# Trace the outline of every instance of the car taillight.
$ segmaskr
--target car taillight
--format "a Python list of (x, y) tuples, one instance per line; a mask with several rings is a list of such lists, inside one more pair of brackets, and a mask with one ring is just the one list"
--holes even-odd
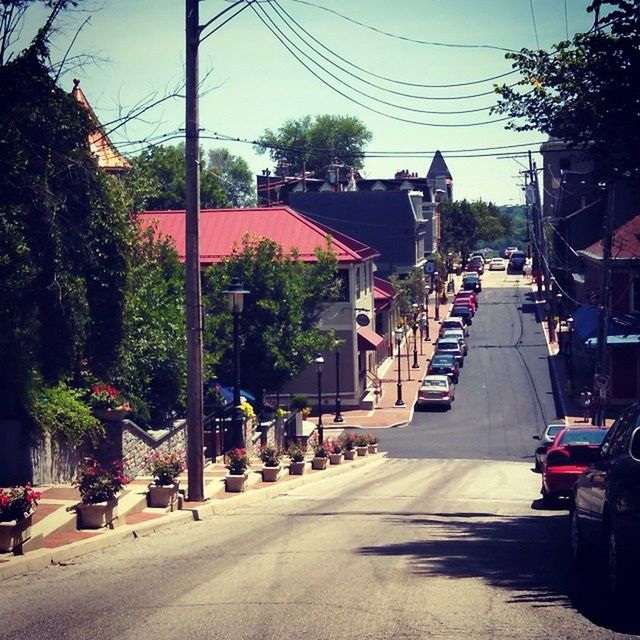
[(444, 398), (448, 396), (449, 395), (448, 391), (442, 391), (441, 393), (441, 397)]

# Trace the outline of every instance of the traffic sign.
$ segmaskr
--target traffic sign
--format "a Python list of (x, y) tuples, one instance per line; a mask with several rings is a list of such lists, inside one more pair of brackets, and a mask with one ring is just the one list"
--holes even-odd
[(610, 386), (610, 379), (608, 375), (600, 374), (596, 374), (594, 377), (594, 385), (597, 391), (604, 391), (606, 392)]
[(435, 272), (435, 264), (433, 261), (429, 261), (425, 264), (424, 269), (425, 273), (430, 274), (431, 274)]

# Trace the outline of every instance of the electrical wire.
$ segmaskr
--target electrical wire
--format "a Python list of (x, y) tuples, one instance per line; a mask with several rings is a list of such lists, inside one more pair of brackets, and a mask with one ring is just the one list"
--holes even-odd
[(500, 118), (492, 120), (468, 123), (433, 123), (408, 119), (397, 116), (381, 111), (363, 103), (350, 96), (343, 91), (335, 87), (306, 65), (278, 35), (271, 29), (262, 16), (258, 14), (253, 3), (251, 7), (257, 16), (289, 52), (293, 57), (315, 77), (326, 86), (349, 101), (367, 110), (392, 120), (422, 126), (449, 128), (459, 127), (461, 128), (493, 124), (513, 119), (510, 117)]
[[(429, 110), (405, 106), (384, 100), (361, 90), (337, 76), (304, 51), (285, 34), (261, 6), (262, 15), (269, 21), (271, 27), (259, 16), (263, 23), (281, 42), (285, 46), (280, 36), (287, 42), (303, 57), (329, 76), (358, 94), (380, 104), (404, 111), (434, 115), (457, 115), (484, 112), (495, 108), (496, 104), (488, 106), (470, 109), (441, 111)], [(321, 58), (366, 85), (382, 90), (387, 91), (384, 87), (379, 87), (336, 64), (317, 49), (308, 44), (293, 28), (287, 25), (299, 39)], [(308, 71), (312, 70), (294, 54), (294, 56)], [(408, 98), (412, 97), (398, 92), (391, 92)], [(291, 54), (294, 53), (287, 47)]]
[[(366, 74), (392, 83), (403, 84), (391, 78), (375, 74), (354, 63), (341, 56), (331, 49), (327, 47), (305, 28), (279, 4), (277, 0), (272, 0), (270, 6), (275, 9), (281, 19), (291, 30), (295, 32), (293, 28), (282, 16), (282, 12), (310, 39), (317, 43), (322, 48), (341, 61), (358, 70)], [(332, 64), (348, 74), (369, 85), (396, 95), (421, 100), (454, 100), (469, 99), (491, 95), (495, 95), (495, 90), (460, 96), (420, 96), (397, 91), (372, 83), (366, 81), (339, 65), (328, 60)], [(310, 45), (303, 39), (304, 42), (314, 51), (326, 60), (327, 58)], [(511, 88), (517, 86), (517, 82), (508, 87)]]

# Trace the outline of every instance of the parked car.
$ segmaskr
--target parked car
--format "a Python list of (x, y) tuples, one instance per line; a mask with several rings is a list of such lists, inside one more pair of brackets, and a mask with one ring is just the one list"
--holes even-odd
[(481, 280), (477, 273), (471, 274), (468, 273), (463, 276), (462, 285), (463, 290), (467, 290), (472, 291), (479, 293), (482, 289)]
[(435, 406), (443, 406), (450, 409), (452, 403), (455, 399), (455, 384), (445, 375), (427, 375), (424, 379), (420, 387), (416, 403), (418, 407)]
[(481, 258), (472, 258), (467, 266), (467, 271), (473, 271), (481, 275), (484, 273), (484, 260)]
[(526, 262), (526, 254), (521, 251), (516, 251), (511, 254), (509, 261), (508, 270), (512, 272), (521, 272)]
[(436, 354), (432, 357), (427, 370), (427, 374), (432, 375), (446, 375), (451, 379), (453, 383), (457, 383), (459, 379), (459, 368), (454, 355), (442, 353), (440, 354)]
[(464, 354), (457, 339), (455, 340), (445, 340), (442, 338), (436, 343), (434, 354), (446, 354), (453, 355), (460, 369), (464, 366)]
[(463, 329), (465, 337), (469, 335), (469, 330), (465, 324), (463, 318), (453, 318), (450, 316), (444, 319), (440, 324), (440, 338), (445, 334), (443, 333), (449, 329)]
[(471, 313), (472, 319), (476, 314), (476, 306), (473, 301), (468, 298), (459, 298), (456, 296), (453, 300), (453, 307), (467, 307)]
[[(572, 554), (575, 562), (583, 562), (589, 555), (588, 551), (596, 551), (606, 559), (603, 564), (607, 569), (607, 589), (614, 594), (626, 593), (637, 596), (639, 587), (640, 529), (640, 403), (636, 403), (623, 411), (610, 429), (589, 469), (579, 476), (574, 486), (571, 519), (571, 532)], [(637, 597), (633, 598), (633, 606), (637, 608)]]
[(541, 442), (540, 446), (536, 448), (535, 453), (534, 471), (541, 472), (544, 461), (546, 459), (547, 451), (552, 444), (557, 434), (567, 426), (565, 423), (552, 423), (547, 426), (541, 435), (536, 434), (532, 436), (533, 439)]
[(518, 247), (512, 247), (507, 247), (504, 251), (504, 258), (508, 259), (510, 258), (512, 253), (518, 251)]
[(471, 299), (474, 303), (476, 307), (476, 311), (479, 304), (479, 299), (475, 292), (462, 289), (456, 293), (456, 298), (461, 297), (465, 297)]
[(607, 433), (607, 429), (596, 427), (565, 427), (557, 436), (548, 450), (542, 470), (542, 486), (541, 491), (545, 507), (553, 504), (561, 497), (570, 497), (573, 491), (573, 487), (577, 479), (584, 470), (588, 468), (598, 455), (599, 448)]
[(463, 322), (468, 326), (472, 325), (472, 314), (470, 310), (467, 306), (458, 305), (454, 304), (450, 311), (450, 315), (454, 317), (458, 317), (462, 318)]
[(488, 267), (490, 271), (497, 270), (507, 270), (507, 262), (504, 258), (496, 257), (491, 260)]
[(459, 343), (465, 357), (468, 355), (468, 344), (464, 335), (464, 331), (457, 329), (449, 329), (444, 332), (441, 339), (445, 340), (450, 339), (456, 339)]

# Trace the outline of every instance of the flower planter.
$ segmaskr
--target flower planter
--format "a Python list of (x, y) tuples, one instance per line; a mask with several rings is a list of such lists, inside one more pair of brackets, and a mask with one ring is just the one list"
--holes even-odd
[(371, 454), (377, 454), (378, 450), (378, 446), (377, 443), (375, 444), (369, 444), (368, 447), (368, 453)]
[(179, 493), (179, 483), (177, 482), (171, 485), (165, 485), (149, 484), (148, 487), (147, 502), (149, 507), (162, 508), (173, 507), (176, 502), (177, 502)]
[(312, 460), (312, 470), (325, 470), (327, 466), (328, 462), (328, 457), (314, 457)]
[(350, 461), (355, 459), (356, 455), (356, 450), (354, 449), (350, 449), (352, 450), (347, 449), (344, 453), (345, 460), (346, 460)]
[(130, 411), (127, 409), (116, 409), (94, 408), (92, 411), (93, 415), (101, 420), (108, 422), (119, 422), (123, 420)]
[(5, 522), (0, 522), (0, 552), (11, 552), (20, 547), (31, 537), (32, 514), (18, 520)]
[(114, 528), (114, 523), (118, 516), (118, 498), (109, 501), (91, 504), (87, 503), (80, 503), (76, 505), (77, 529), (98, 529), (106, 527)]
[(357, 454), (359, 457), (363, 457), (367, 455), (368, 450), (368, 446), (357, 446), (356, 448)]
[(268, 466), (264, 465), (262, 469), (262, 478), (263, 482), (276, 482), (279, 478), (281, 467), (280, 465), (274, 466)]
[(306, 465), (305, 461), (297, 462), (291, 461), (289, 465), (289, 471), (290, 475), (303, 475), (305, 471)]
[(235, 493), (244, 492), (249, 473), (245, 472), (246, 473), (238, 475), (234, 474), (227, 474), (225, 477), (225, 491)]
[(331, 453), (333, 454), (329, 454), (329, 458), (331, 466), (332, 465), (338, 465), (342, 463), (344, 457), (342, 453)]

